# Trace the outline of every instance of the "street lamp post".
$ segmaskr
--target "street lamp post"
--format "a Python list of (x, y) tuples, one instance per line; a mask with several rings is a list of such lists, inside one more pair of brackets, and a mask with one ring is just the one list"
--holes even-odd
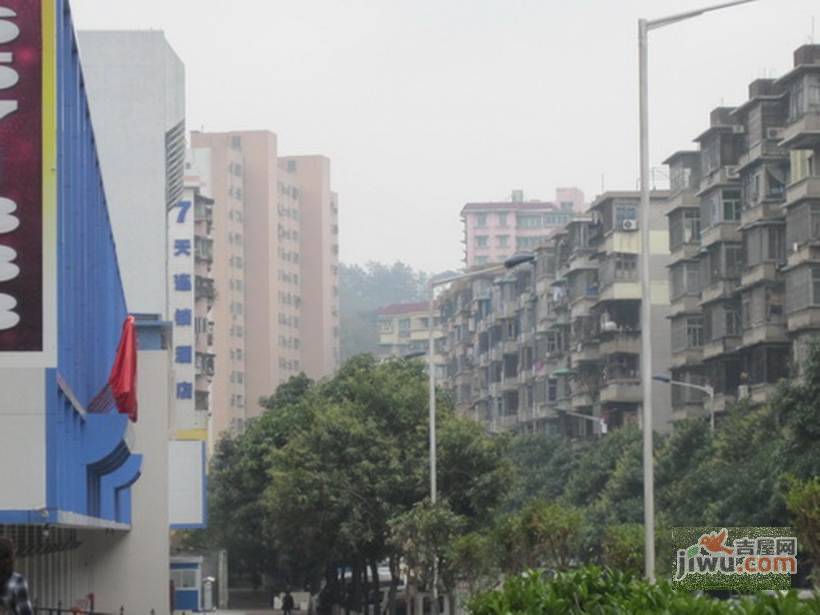
[(652, 389), (651, 340), (651, 315), (650, 238), (649, 225), (650, 221), (648, 99), (648, 34), (650, 30), (657, 29), (713, 11), (755, 1), (751, 0), (735, 0), (653, 20), (638, 19), (639, 47), (640, 185), (641, 266), (640, 271), (641, 293), (641, 329), (642, 333), (641, 358), (643, 454), (645, 554), (645, 576), (652, 583), (655, 579), (654, 494), (653, 444), (652, 423), (653, 416), (651, 396)]
[(683, 381), (675, 380), (668, 376), (664, 375), (654, 375), (653, 380), (696, 390), (706, 393), (710, 399), (710, 430), (713, 436), (714, 435), (715, 425), (715, 393), (714, 388), (710, 385), (699, 385)]
[[(435, 305), (435, 288), (459, 280), (467, 280), (489, 274), (499, 273), (507, 269), (511, 269), (520, 264), (535, 261), (535, 255), (530, 253), (517, 253), (500, 264), (477, 270), (460, 274), (448, 272), (430, 280), (429, 285), (428, 342), (429, 416), (430, 498), (433, 505), (437, 500), (436, 463), (436, 402), (435, 389), (436, 385), (435, 364), (434, 321)], [(434, 613), (438, 613), (438, 575), (437, 558), (433, 559), (433, 568), (432, 599)]]

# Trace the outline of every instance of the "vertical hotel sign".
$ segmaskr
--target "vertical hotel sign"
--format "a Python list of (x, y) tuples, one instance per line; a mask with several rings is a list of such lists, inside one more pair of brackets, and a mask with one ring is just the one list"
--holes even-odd
[[(54, 61), (52, 36), (43, 36), (49, 21), (53, 20), (53, 0), (0, 0), (0, 353), (17, 352), (40, 353), (45, 350), (45, 308), (47, 300), (53, 304), (54, 296), (46, 297), (44, 243), (45, 217), (54, 218), (53, 207), (46, 211), (48, 203), (54, 204), (53, 186), (56, 160), (46, 160), (46, 148), (53, 154), (54, 147), (45, 147), (44, 134), (55, 134), (53, 124), (46, 133), (44, 125), (53, 123), (54, 108), (44, 115), (45, 102), (53, 103), (54, 89), (50, 76)], [(45, 53), (46, 46), (53, 54)]]

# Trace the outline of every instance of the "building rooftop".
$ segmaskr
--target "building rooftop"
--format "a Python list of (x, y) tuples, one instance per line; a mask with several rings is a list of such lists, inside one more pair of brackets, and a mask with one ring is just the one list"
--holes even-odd
[(462, 214), (467, 212), (478, 211), (508, 210), (519, 211), (559, 210), (559, 206), (553, 202), (545, 201), (531, 201), (525, 202), (503, 201), (497, 202), (475, 202), (465, 204), (462, 210)]
[(406, 303), (392, 304), (380, 308), (376, 310), (376, 314), (382, 316), (399, 315), (429, 310), (429, 304), (426, 302), (414, 302), (412, 303)]

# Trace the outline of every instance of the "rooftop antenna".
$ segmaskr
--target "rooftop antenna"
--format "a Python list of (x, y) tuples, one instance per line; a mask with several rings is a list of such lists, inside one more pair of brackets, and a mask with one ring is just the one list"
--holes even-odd
[(811, 18), (811, 31), (809, 41), (810, 44), (814, 44), (815, 30), (815, 18), (813, 15)]

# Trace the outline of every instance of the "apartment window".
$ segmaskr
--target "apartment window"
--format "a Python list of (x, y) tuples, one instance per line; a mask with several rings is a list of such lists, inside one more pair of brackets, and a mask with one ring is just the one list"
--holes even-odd
[(233, 149), (240, 150), (241, 148), (241, 137), (236, 135), (232, 135), (234, 136), (231, 136), (231, 148)]
[(696, 294), (700, 291), (699, 282), (699, 268), (697, 264), (692, 262), (680, 262), (673, 265), (670, 269), (670, 297), (673, 301), (687, 294)]
[(704, 329), (703, 318), (700, 316), (692, 316), (694, 317), (678, 318), (674, 319), (671, 324), (672, 340), (672, 350), (675, 352), (680, 352), (688, 349), (702, 347), (704, 339)]
[(616, 263), (617, 277), (623, 279), (632, 279), (636, 277), (637, 265), (637, 254), (618, 253), (616, 257)]
[(411, 322), (409, 318), (403, 318), (399, 320), (399, 330), (402, 331), (409, 331), (411, 327)]
[(295, 172), (296, 170), (296, 160), (287, 160), (287, 170), (290, 172)]
[(479, 248), (484, 248), (488, 247), (488, 237), (486, 236), (476, 236), (476, 247)]
[(486, 256), (477, 256), (475, 260), (476, 260), (476, 264), (481, 265), (487, 264), (488, 262), (488, 257)]
[(742, 202), (740, 190), (723, 190), (721, 196), (723, 207), (723, 221), (739, 221), (741, 217)]
[(695, 348), (703, 345), (703, 322), (702, 317), (690, 317), (686, 319), (686, 326), (687, 344), (689, 348)]
[(481, 228), (486, 227), (487, 218), (487, 214), (477, 214), (475, 217), (475, 226)]
[(543, 219), (541, 215), (519, 214), (517, 217), (517, 228), (542, 228), (543, 224)]
[(500, 248), (507, 248), (509, 245), (509, 236), (507, 235), (500, 235), (496, 237), (497, 242), (497, 246)]
[(553, 378), (549, 378), (548, 380), (547, 395), (548, 401), (553, 401), (553, 402), (557, 400), (557, 396), (558, 388), (557, 379)]
[(508, 216), (507, 212), (502, 212), (498, 214), (498, 223), (500, 227), (506, 227), (507, 225), (507, 216)]

